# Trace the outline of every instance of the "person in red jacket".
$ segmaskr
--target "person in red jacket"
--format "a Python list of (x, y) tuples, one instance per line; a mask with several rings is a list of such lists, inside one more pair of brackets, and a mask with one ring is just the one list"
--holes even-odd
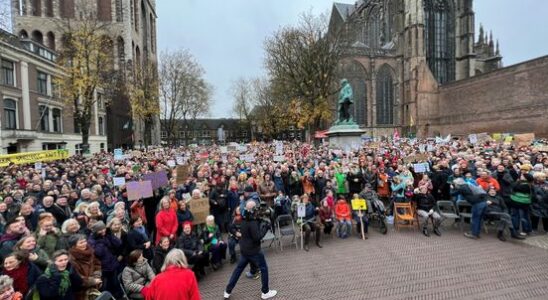
[(200, 300), (201, 298), (197, 282), (195, 275), (189, 267), (183, 251), (179, 249), (172, 249), (166, 256), (162, 268), (162, 272), (156, 276), (150, 284), (142, 289), (141, 292), (145, 300)]
[(480, 186), (486, 191), (488, 191), (490, 187), (493, 187), (498, 193), (500, 190), (500, 185), (498, 181), (494, 178), (486, 171), (481, 171), (479, 174), (480, 177), (476, 179), (476, 183)]
[(156, 237), (155, 244), (159, 243), (162, 237), (168, 237), (171, 241), (175, 241), (177, 231), (178, 227), (178, 222), (176, 213), (171, 209), (169, 196), (164, 196), (160, 202), (160, 210), (156, 216)]
[(335, 206), (335, 214), (338, 224), (336, 230), (338, 238), (346, 238), (350, 235), (351, 229), (351, 211), (350, 207), (344, 198), (340, 197)]

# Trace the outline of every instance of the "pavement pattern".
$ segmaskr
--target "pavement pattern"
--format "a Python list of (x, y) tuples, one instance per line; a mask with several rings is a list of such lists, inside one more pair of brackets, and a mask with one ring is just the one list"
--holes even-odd
[[(524, 242), (512, 240), (501, 242), (496, 238), (493, 230), (476, 240), (467, 239), (456, 228), (447, 228), (438, 236), (425, 237), (418, 230), (404, 229), (398, 232), (392, 229), (384, 236), (372, 229), (368, 240), (363, 241), (355, 236), (342, 240), (335, 237), (327, 237), (322, 240), (323, 248), (319, 249), (313, 244), (308, 252), (286, 246), (282, 252), (273, 248), (264, 248), (269, 268), (270, 288), (278, 290), (277, 300), (290, 299), (439, 299), (548, 299), (548, 235), (533, 236)], [(202, 299), (223, 299), (223, 291), (235, 266), (226, 262), (221, 270), (214, 272), (210, 271), (204, 280), (199, 283)], [(247, 279), (243, 273), (230, 298), (234, 300), (260, 299), (260, 280)]]

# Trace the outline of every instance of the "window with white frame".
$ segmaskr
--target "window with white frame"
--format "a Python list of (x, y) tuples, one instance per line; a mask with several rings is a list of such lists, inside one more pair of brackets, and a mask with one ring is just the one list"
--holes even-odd
[(4, 119), (5, 129), (17, 129), (17, 104), (15, 100), (11, 99), (4, 99)]
[(160, 135), (162, 139), (166, 139), (167, 137), (168, 136), (166, 131), (161, 131), (161, 134)]
[(48, 76), (46, 73), (42, 72), (39, 71), (37, 77), (37, 92), (41, 94), (46, 95), (48, 94), (48, 87), (47, 89), (48, 81)]
[(62, 125), (61, 110), (57, 108), (53, 108), (52, 111), (53, 130), (53, 132), (60, 133), (62, 132)]
[(78, 155), (82, 154), (82, 144), (76, 144), (75, 147), (75, 154)]
[(98, 134), (100, 135), (104, 135), (104, 118), (102, 117), (98, 117), (98, 130), (99, 128)]
[(47, 106), (43, 105), (39, 105), (39, 110), (40, 126), (40, 130), (43, 131), (48, 132), (50, 131), (49, 120), (49, 109)]
[(14, 63), (11, 61), (7, 61), (9, 60), (2, 59), (1, 64), (1, 80), (2, 84), (11, 86), (15, 86), (15, 72)]

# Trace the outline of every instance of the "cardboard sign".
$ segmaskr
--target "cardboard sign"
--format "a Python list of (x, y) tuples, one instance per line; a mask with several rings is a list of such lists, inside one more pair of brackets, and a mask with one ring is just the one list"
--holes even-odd
[(167, 173), (164, 171), (157, 171), (159, 172), (150, 173), (143, 175), (143, 179), (149, 181), (151, 181), (153, 189), (157, 189), (165, 186), (169, 184), (169, 181), (167, 177)]
[(153, 190), (151, 181), (144, 181), (136, 182), (138, 181), (127, 182), (127, 190), (128, 200), (132, 201), (133, 200), (138, 200), (144, 198), (151, 198), (153, 195)]
[(297, 217), (300, 218), (304, 218), (306, 215), (306, 206), (304, 204), (300, 203), (299, 205), (298, 203), (297, 210)]
[(524, 134), (515, 134), (514, 136), (514, 140), (518, 147), (527, 146), (531, 145), (531, 144), (535, 138), (535, 134), (533, 133), (526, 133)]
[(209, 199), (207, 198), (203, 198), (197, 199), (191, 198), (187, 203), (187, 205), (190, 211), (194, 217), (193, 224), (194, 225), (200, 224), (204, 224), (206, 220), (206, 218), (210, 213)]
[(366, 200), (364, 199), (352, 199), (351, 202), (352, 210), (365, 210), (367, 209)]
[(126, 182), (125, 177), (114, 177), (113, 180), (113, 185), (118, 187), (119, 186), (125, 185)]
[(429, 171), (429, 164), (427, 163), (419, 163), (417, 164), (413, 164), (413, 168), (416, 174), (417, 173), (425, 173)]
[(176, 182), (178, 185), (183, 184), (184, 184), (187, 179), (191, 174), (190, 166), (177, 166), (176, 171)]

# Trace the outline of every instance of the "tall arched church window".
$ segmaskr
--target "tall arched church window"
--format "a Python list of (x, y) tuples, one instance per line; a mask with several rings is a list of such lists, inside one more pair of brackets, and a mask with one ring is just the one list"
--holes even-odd
[(376, 121), (377, 125), (392, 125), (394, 122), (394, 91), (393, 78), (390, 69), (386, 64), (379, 69), (376, 79)]
[(425, 46), (427, 62), (432, 73), (439, 83), (443, 83), (451, 81), (455, 79), (455, 17), (452, 2), (447, 0), (424, 0), (425, 18)]

